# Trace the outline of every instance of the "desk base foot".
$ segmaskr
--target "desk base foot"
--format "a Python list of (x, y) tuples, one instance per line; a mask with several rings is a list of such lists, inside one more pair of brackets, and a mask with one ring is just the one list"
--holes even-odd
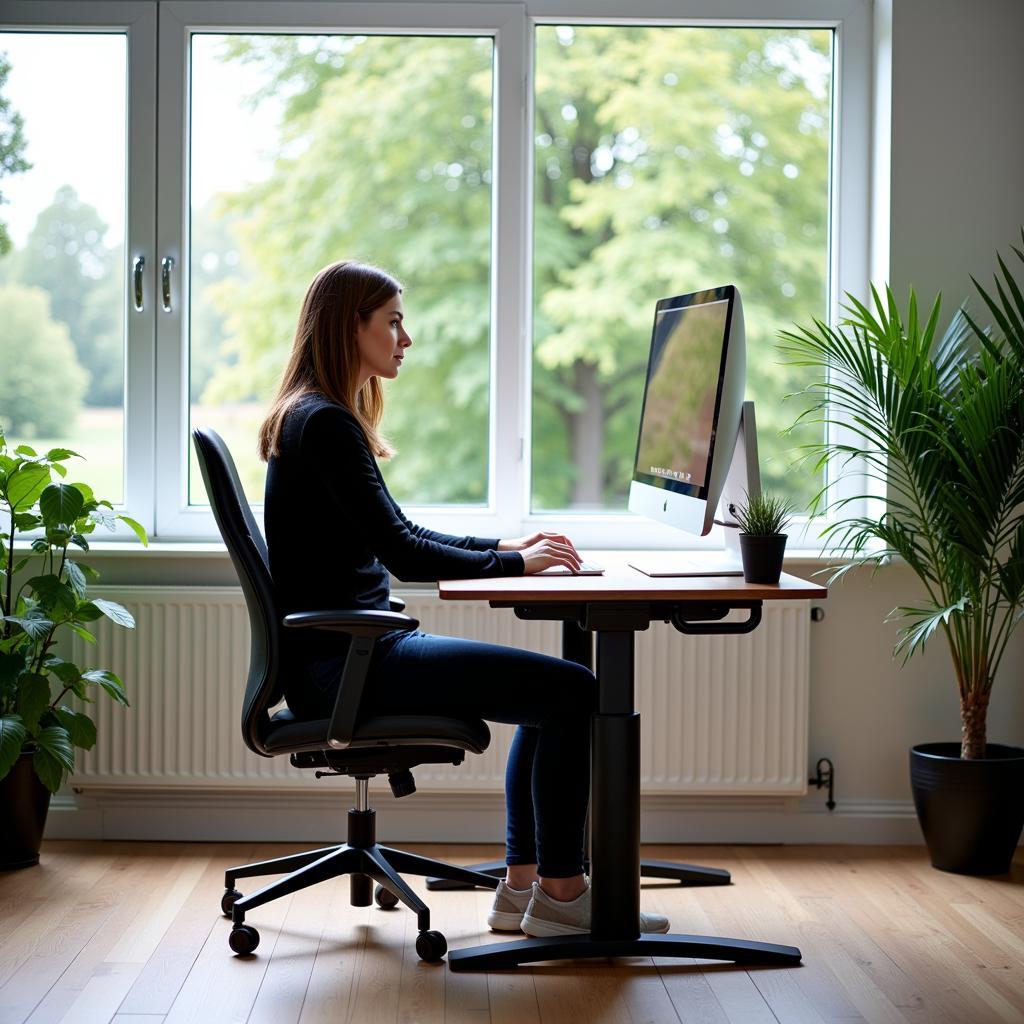
[(640, 873), (642, 878), (670, 879), (680, 882), (683, 886), (696, 887), (726, 885), (732, 884), (729, 870), (668, 861), (641, 860)]
[(531, 939), (449, 950), (448, 960), (451, 971), (496, 970), (509, 969), (525, 963), (571, 959), (592, 959), (627, 956), (634, 957), (680, 957), (732, 962), (744, 966), (798, 966), (801, 961), (801, 950), (791, 946), (720, 937), (678, 934), (653, 934), (631, 939), (601, 939), (586, 935), (578, 935)]
[[(434, 891), (466, 890), (476, 888), (475, 886), (458, 881), (433, 877), (427, 877), (426, 882), (426, 889)], [(504, 878), (506, 874), (506, 865), (504, 861), (494, 861), (469, 866), (470, 870), (500, 878)]]
[[(642, 860), (640, 870), (641, 878), (668, 879), (678, 881), (682, 886), (695, 887), (726, 885), (731, 884), (731, 875), (727, 870), (666, 861)], [(426, 881), (426, 889), (433, 891), (471, 890), (474, 886), (459, 881), (429, 877)], [(506, 872), (506, 864), (502, 861), (495, 861), (470, 866), (470, 870), (503, 878)]]

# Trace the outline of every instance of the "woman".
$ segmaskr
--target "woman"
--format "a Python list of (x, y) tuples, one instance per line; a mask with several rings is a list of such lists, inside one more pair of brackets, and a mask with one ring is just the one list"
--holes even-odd
[[(321, 269), (307, 291), (282, 384), (259, 435), (259, 456), (269, 462), (264, 513), (272, 576), (282, 610), (341, 607), (376, 609), (389, 608), (389, 572), (404, 582), (533, 574), (554, 565), (577, 569), (581, 559), (568, 537), (545, 532), (510, 540), (449, 536), (412, 524), (390, 496), (376, 461), (394, 454), (377, 429), (383, 412), (382, 378), (395, 379), (412, 341), (405, 328), (401, 286), (378, 268), (344, 260)], [(531, 935), (568, 934), (590, 930), (590, 889), (583, 872), (585, 824), (589, 789), (590, 719), (596, 705), (596, 683), (590, 670), (560, 659), (467, 640), (427, 635), (419, 631), (387, 633), (376, 642), (360, 712), (467, 715), (518, 726), (506, 766), (507, 876), (499, 885), (488, 923), (497, 930), (522, 930)], [(285, 695), (291, 709), (302, 718), (330, 716), (348, 641), (329, 635), (294, 641), (288, 656), (293, 681)], [(645, 930), (668, 931), (668, 921), (644, 918)]]

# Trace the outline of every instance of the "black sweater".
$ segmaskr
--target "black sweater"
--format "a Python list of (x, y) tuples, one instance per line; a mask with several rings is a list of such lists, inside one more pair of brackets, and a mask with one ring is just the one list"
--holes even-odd
[[(518, 552), (496, 552), (497, 539), (448, 536), (411, 523), (390, 495), (359, 423), (348, 410), (315, 393), (303, 397), (285, 419), (277, 455), (269, 460), (265, 497), (265, 524), (271, 572), (281, 615), (300, 610), (355, 609), (389, 609), (389, 572), (402, 581), (434, 581), (451, 578), (478, 578), (523, 575), (524, 561)], [(341, 635), (320, 633), (316, 639), (304, 637), (301, 647), (308, 656), (344, 653), (347, 644)], [(285, 638), (293, 652), (298, 638)]]

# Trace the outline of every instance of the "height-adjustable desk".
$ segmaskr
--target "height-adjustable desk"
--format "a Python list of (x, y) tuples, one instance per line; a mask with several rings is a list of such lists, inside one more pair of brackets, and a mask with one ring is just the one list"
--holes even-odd
[[(597, 635), (598, 708), (593, 725), (591, 876), (593, 891), (593, 917), (591, 934), (514, 941), (448, 951), (451, 970), (495, 970), (538, 961), (619, 956), (681, 957), (730, 961), (746, 965), (797, 965), (802, 956), (796, 947), (738, 939), (680, 934), (639, 935), (640, 859), (640, 720), (634, 704), (634, 634), (654, 621), (668, 621), (685, 634), (738, 634), (752, 631), (760, 622), (763, 601), (800, 598), (819, 599), (828, 596), (825, 588), (784, 574), (778, 586), (746, 584), (740, 576), (651, 578), (628, 566), (628, 552), (601, 551), (592, 558), (607, 568), (603, 576), (533, 576), (440, 582), (441, 599), (487, 601), (495, 608), (512, 607), (519, 619), (563, 621), (563, 656), (576, 661), (589, 632)], [(723, 621), (735, 609), (747, 613), (742, 621)]]

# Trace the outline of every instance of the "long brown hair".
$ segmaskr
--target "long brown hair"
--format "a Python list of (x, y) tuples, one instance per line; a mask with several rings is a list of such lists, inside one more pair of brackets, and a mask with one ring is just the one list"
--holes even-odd
[(348, 409), (359, 422), (376, 457), (389, 458), (393, 453), (392, 446), (377, 431), (383, 412), (383, 390), (378, 377), (372, 377), (357, 393), (356, 384), (360, 362), (356, 333), (357, 321), (366, 322), (373, 312), (401, 292), (401, 283), (377, 267), (344, 259), (327, 266), (318, 272), (308, 289), (301, 308), (291, 353), (276, 396), (259, 432), (258, 451), (264, 461), (279, 453), (281, 433), (285, 417), (300, 398), (309, 393), (318, 393)]

